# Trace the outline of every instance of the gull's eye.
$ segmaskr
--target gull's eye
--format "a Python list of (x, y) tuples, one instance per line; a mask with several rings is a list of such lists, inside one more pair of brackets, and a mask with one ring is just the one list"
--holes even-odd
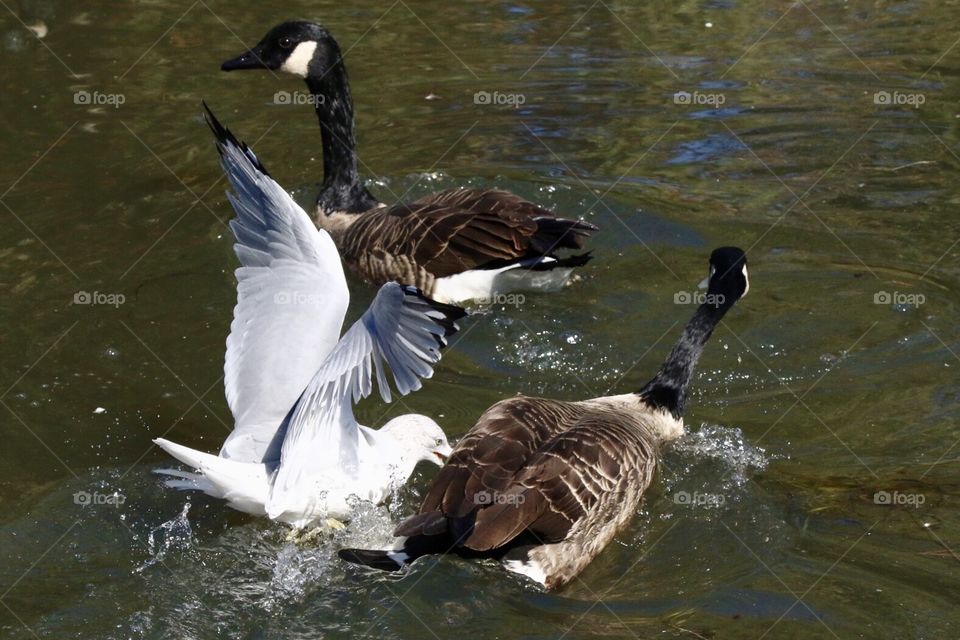
[(288, 49), (292, 47), (293, 43), (292, 39), (288, 37), (281, 37), (278, 43), (281, 48)]

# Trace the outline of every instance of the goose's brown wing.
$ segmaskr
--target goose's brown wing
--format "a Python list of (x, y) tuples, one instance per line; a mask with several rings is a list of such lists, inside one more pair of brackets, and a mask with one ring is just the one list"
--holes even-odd
[(505, 490), (542, 444), (576, 420), (582, 410), (572, 403), (553, 402), (535, 398), (519, 397), (497, 403), (483, 414), (478, 422), (458, 444), (430, 487), (421, 507), (421, 512), (438, 511), (452, 518), (462, 517), (493, 500), (493, 495)]
[(655, 451), (649, 442), (639, 436), (634, 426), (610, 420), (609, 416), (589, 414), (571, 428), (544, 443), (498, 498), (477, 512), (472, 531), (462, 544), (476, 551), (487, 551), (503, 546), (522, 533), (529, 532), (541, 543), (553, 543), (565, 539), (573, 526), (582, 519), (594, 517), (606, 520), (615, 517), (606, 507), (632, 509), (636, 506), (626, 499), (626, 494), (639, 495), (649, 486), (656, 464)]
[(585, 237), (597, 229), (593, 224), (560, 218), (550, 211), (506, 191), (487, 189), (457, 188), (431, 195), (416, 201), (365, 214), (347, 230), (343, 242), (344, 253), (358, 255), (375, 252), (413, 257), (414, 262), (437, 277), (446, 277), (466, 270), (509, 263), (521, 259), (552, 255), (557, 249), (579, 249)]
[(565, 539), (573, 525), (585, 518), (614, 517), (606, 511), (622, 508), (632, 509), (636, 506), (624, 496), (640, 496), (650, 483), (656, 467), (656, 452), (651, 441), (643, 436), (643, 427), (621, 412), (585, 409), (582, 404), (523, 398), (506, 401), (492, 407), (456, 447), (450, 459), (430, 487), (419, 514), (401, 523), (394, 534), (402, 536), (448, 534), (460, 544), (478, 552), (499, 548), (526, 531), (545, 544)]
[(506, 490), (542, 444), (574, 422), (582, 413), (582, 408), (575, 404), (525, 397), (518, 397), (496, 403), (482, 415), (475, 426), (461, 439), (429, 488), (418, 514), (402, 521), (393, 534), (397, 536), (433, 535), (447, 533), (459, 540), (471, 527), (471, 518), (479, 508), (492, 504), (496, 496)]

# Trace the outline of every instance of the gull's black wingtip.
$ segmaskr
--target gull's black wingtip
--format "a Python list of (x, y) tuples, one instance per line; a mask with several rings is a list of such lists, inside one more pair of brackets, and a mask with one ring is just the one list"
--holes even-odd
[(216, 138), (216, 146), (221, 157), (223, 157), (226, 149), (231, 146), (235, 147), (252, 162), (256, 169), (266, 176), (270, 175), (269, 173), (250, 148), (244, 143), (236, 138), (232, 132), (219, 121), (205, 101), (201, 100), (205, 112), (204, 119)]
[(442, 313), (446, 317), (443, 319), (433, 318), (435, 322), (444, 328), (444, 337), (448, 337), (459, 331), (459, 326), (455, 323), (468, 315), (468, 311), (460, 306), (438, 302), (428, 297), (417, 287), (410, 285), (402, 285), (405, 294), (409, 296), (414, 297), (424, 302), (433, 309)]
[(208, 126), (214, 134), (218, 144), (218, 150), (222, 151), (222, 147), (230, 141), (242, 148), (242, 146), (231, 133), (228, 129), (221, 124), (205, 101), (206, 100), (202, 100), (202, 105), (205, 112), (204, 119)]

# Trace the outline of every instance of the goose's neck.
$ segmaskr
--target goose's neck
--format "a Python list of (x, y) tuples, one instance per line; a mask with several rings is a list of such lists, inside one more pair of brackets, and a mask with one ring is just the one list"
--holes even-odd
[(682, 417), (686, 398), (687, 389), (700, 356), (714, 329), (729, 309), (733, 306), (732, 302), (724, 305), (706, 304), (701, 305), (686, 326), (682, 334), (655, 376), (638, 393), (649, 404), (667, 411), (678, 420)]
[(354, 128), (353, 104), (345, 66), (341, 58), (323, 75), (308, 75), (305, 82), (314, 98), (315, 108), (321, 128), (324, 172), (324, 180), (317, 204), (325, 212), (348, 212), (353, 213), (365, 211), (377, 205), (378, 201), (364, 187), (357, 168), (356, 142)]

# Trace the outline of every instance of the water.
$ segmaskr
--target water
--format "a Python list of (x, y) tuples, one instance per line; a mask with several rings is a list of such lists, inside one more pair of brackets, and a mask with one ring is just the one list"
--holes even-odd
[[(956, 636), (960, 523), (957, 495), (960, 341), (958, 330), (958, 61), (955, 7), (930, 3), (530, 3), (354, 2), (222, 3), (21, 1), (0, 12), (0, 124), (6, 145), (0, 172), (0, 347), (3, 444), (0, 453), (0, 633), (3, 637), (194, 638), (436, 638), (738, 637), (940, 638)], [(151, 470), (171, 463), (149, 441), (156, 436), (215, 451), (231, 424), (222, 393), (222, 357), (234, 299), (228, 205), (210, 137), (199, 117), (201, 99), (255, 148), (273, 174), (308, 203), (322, 168), (319, 138), (308, 107), (273, 105), (273, 93), (302, 89), (294, 79), (217, 71), (220, 62), (260, 38), (266, 26), (296, 15), (326, 22), (348, 51), (364, 172), (387, 201), (461, 184), (501, 186), (602, 227), (591, 244), (597, 257), (571, 291), (494, 308), (470, 321), (424, 390), (391, 407), (365, 401), (357, 415), (372, 426), (409, 409), (433, 415), (456, 439), (489, 404), (518, 392), (571, 399), (638, 388), (655, 369), (693, 307), (682, 303), (705, 272), (710, 247), (735, 243), (749, 250), (752, 292), (719, 327), (695, 379), (688, 410), (689, 435), (665, 453), (663, 471), (630, 527), (567, 590), (547, 594), (489, 564), (429, 558), (402, 575), (373, 575), (335, 560), (339, 546), (384, 543), (395, 521), (413, 510), (435, 469), (420, 468), (410, 487), (388, 507), (365, 507), (348, 529), (305, 549), (286, 543), (284, 529), (160, 487)], [(474, 104), (475, 92), (506, 95), (515, 105)], [(372, 297), (372, 289), (353, 282), (354, 314)], [(46, 30), (39, 42), (19, 21)]]

